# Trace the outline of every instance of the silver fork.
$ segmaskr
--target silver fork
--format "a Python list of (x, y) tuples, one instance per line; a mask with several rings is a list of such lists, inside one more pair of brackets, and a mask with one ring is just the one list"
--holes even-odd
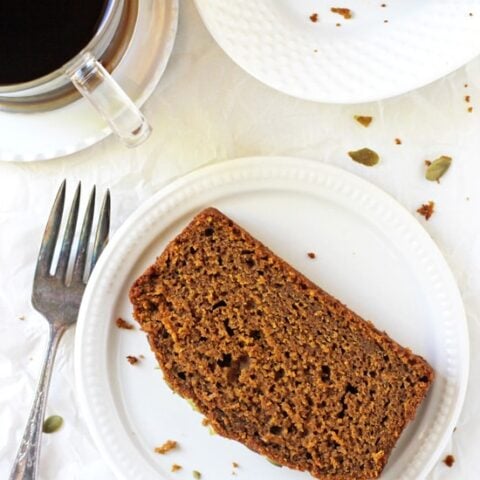
[(72, 271), (70, 276), (69, 260), (76, 228), (79, 208), (81, 187), (80, 182), (75, 192), (67, 222), (57, 265), (54, 274), (50, 274), (64, 209), (66, 184), (65, 179), (59, 189), (48, 220), (40, 249), (33, 283), (32, 304), (49, 322), (49, 340), (45, 359), (35, 397), (20, 446), (10, 476), (10, 480), (34, 480), (37, 475), (41, 436), (47, 395), (55, 356), (60, 339), (67, 328), (76, 322), (81, 301), (88, 277), (108, 241), (110, 222), (110, 195), (108, 189), (105, 195), (99, 216), (89, 269), (87, 263), (88, 249), (93, 223), (95, 196), (94, 186), (89, 198), (82, 226)]

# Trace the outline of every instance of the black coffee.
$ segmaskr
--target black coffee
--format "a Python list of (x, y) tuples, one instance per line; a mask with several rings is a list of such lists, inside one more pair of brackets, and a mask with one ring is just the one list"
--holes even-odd
[(95, 34), (104, 15), (108, 0), (0, 0), (0, 85), (13, 84), (32, 80), (47, 74), (60, 67), (72, 58), (86, 46)]

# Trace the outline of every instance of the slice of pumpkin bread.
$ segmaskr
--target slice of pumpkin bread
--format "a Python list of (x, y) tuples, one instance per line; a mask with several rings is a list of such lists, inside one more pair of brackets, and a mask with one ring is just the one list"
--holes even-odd
[(426, 361), (395, 342), (310, 281), (216, 209), (208, 208), (200, 213), (166, 248), (156, 261), (133, 285), (130, 292), (135, 318), (147, 334), (151, 346), (170, 386), (184, 397), (192, 400), (217, 433), (240, 442), (277, 463), (299, 470), (306, 470), (319, 479), (352, 480), (373, 479), (379, 476), (401, 432), (414, 417), (433, 380), (434, 372)]

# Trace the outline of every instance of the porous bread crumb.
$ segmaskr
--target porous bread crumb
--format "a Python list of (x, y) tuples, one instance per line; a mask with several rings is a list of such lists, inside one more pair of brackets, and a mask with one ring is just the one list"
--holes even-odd
[(130, 330), (135, 328), (134, 327), (133, 325), (122, 318), (120, 317), (119, 316), (116, 320), (116, 324), (118, 328)]
[(155, 447), (154, 452), (160, 454), (165, 454), (172, 450), (177, 448), (178, 444), (177, 441), (171, 440), (167, 440), (165, 443), (158, 447)]
[[(202, 414), (208, 417), (218, 433), (243, 443), (253, 450), (287, 466), (308, 471), (321, 478), (326, 472), (357, 480), (366, 480), (378, 477), (401, 431), (413, 417), (433, 378), (433, 372), (425, 361), (401, 347), (312, 283), (232, 221), (215, 209), (205, 209), (191, 221), (132, 287), (130, 297), (135, 309), (134, 316), (149, 336), (150, 343), (163, 369), (165, 379), (180, 395), (197, 400)], [(279, 401), (266, 405), (255, 401), (262, 393), (275, 391)], [(302, 446), (303, 434), (313, 418), (318, 426), (310, 431), (312, 442), (308, 449)], [(364, 361), (362, 355), (368, 356), (367, 374), (360, 379), (355, 374)], [(305, 393), (298, 405), (289, 405), (292, 391)], [(291, 408), (297, 428), (283, 414), (283, 405)], [(338, 446), (348, 449), (339, 466)], [(387, 407), (383, 402), (386, 377), (389, 386)], [(333, 327), (337, 329), (339, 340), (328, 340)], [(322, 452), (322, 462), (316, 462), (311, 451)], [(298, 455), (299, 461), (291, 462), (284, 459), (290, 454)], [(184, 313), (185, 307), (194, 309), (187, 319)], [(351, 405), (360, 405), (360, 411), (351, 411)], [(264, 443), (253, 431), (270, 441)], [(349, 347), (348, 355), (340, 346)], [(327, 409), (327, 401), (335, 401)]]

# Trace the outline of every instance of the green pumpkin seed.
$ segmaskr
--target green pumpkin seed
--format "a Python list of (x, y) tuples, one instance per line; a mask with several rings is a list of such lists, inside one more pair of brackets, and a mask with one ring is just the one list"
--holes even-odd
[(366, 166), (373, 166), (378, 163), (380, 158), (378, 154), (374, 151), (368, 148), (363, 148), (356, 151), (351, 151), (347, 153), (354, 161)]
[(52, 415), (46, 419), (45, 420), (43, 424), (43, 433), (47, 433), (48, 434), (53, 433), (57, 431), (62, 427), (63, 423), (63, 418), (60, 416), (56, 415)]
[(280, 464), (272, 460), (267, 457), (266, 456), (267, 461), (273, 465), (280, 468), (282, 468), (284, 467)]
[(452, 158), (448, 156), (441, 156), (429, 164), (426, 169), (425, 178), (430, 181), (438, 181), (447, 171), (449, 169), (452, 162)]

